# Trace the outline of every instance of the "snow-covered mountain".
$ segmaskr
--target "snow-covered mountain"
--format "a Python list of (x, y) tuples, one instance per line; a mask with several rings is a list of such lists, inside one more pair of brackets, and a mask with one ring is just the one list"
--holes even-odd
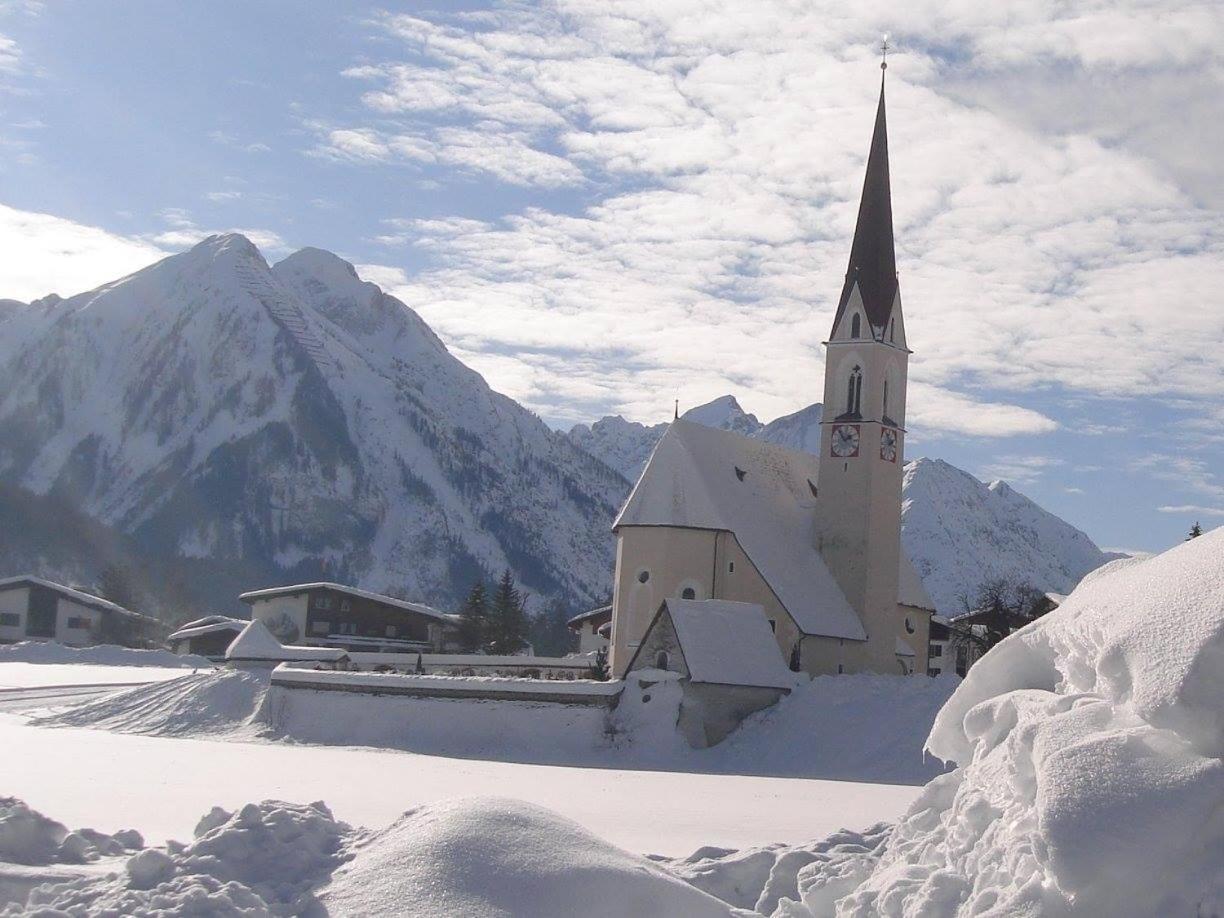
[(453, 602), (479, 572), (511, 568), (529, 592), (587, 602), (603, 598), (610, 580), (613, 546), (606, 529), (626, 489), (623, 479), (460, 363), (411, 309), (358, 277), (351, 265), (324, 250), (304, 249), (270, 268), (249, 240), (234, 234), (208, 238), (193, 249), (85, 294), (0, 307), (0, 480), (40, 495), (62, 496), (98, 521), (132, 537), (148, 552), (238, 565), (269, 582), (323, 576), (440, 603)]
[(1084, 575), (1119, 555), (1101, 551), (1086, 534), (1036, 504), (1001, 480), (986, 484), (946, 462), (923, 458), (906, 463), (903, 482), (902, 541), (939, 611), (952, 614), (962, 611), (961, 594), (971, 597), (977, 585), (999, 578), (1030, 584), (1050, 592), (1069, 593)]
[[(902, 541), (939, 610), (949, 615), (962, 611), (960, 595), (972, 596), (980, 584), (1003, 577), (1058, 593), (1068, 593), (1085, 574), (1116, 556), (1101, 551), (1087, 535), (1045, 510), (1000, 480), (987, 485), (969, 474), (941, 460), (919, 459), (907, 462), (903, 484)], [(726, 396), (687, 412), (683, 417), (715, 427), (733, 430), (794, 449), (816, 453), (819, 448), (821, 405), (815, 404), (765, 425), (743, 410), (733, 396)], [(570, 431), (570, 438), (634, 482), (667, 424), (648, 426), (613, 416)]]
[[(755, 416), (744, 411), (734, 396), (725, 395), (683, 413), (682, 418), (707, 426), (732, 431), (790, 448), (818, 452), (822, 406), (816, 404), (763, 425)], [(590, 425), (578, 424), (568, 432), (573, 442), (619, 472), (630, 482), (636, 481), (657, 442), (667, 427), (666, 423), (650, 425), (627, 421), (619, 416), (608, 416)]]

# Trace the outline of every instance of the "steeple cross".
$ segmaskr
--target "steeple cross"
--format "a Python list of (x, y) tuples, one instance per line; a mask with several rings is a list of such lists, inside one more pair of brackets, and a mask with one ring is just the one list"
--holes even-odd
[(887, 34), (885, 35), (881, 43), (880, 49), (882, 57), (881, 66), (880, 64), (881, 70), (887, 70), (887, 53), (892, 47), (889, 43)]

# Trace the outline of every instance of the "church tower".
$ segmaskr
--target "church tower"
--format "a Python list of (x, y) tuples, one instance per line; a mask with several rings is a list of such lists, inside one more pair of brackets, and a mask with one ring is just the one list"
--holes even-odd
[(908, 355), (895, 262), (883, 74), (878, 107), (848, 268), (826, 349), (826, 363), (817, 505), (817, 548), (868, 632), (868, 643), (847, 656), (847, 670), (893, 671), (899, 623), (898, 590), (900, 555), (900, 516)]

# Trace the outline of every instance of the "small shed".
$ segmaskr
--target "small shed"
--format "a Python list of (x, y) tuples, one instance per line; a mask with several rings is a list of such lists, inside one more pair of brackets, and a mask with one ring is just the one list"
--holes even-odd
[(788, 669), (761, 605), (719, 600), (690, 600), (670, 598), (662, 603), (630, 662), (626, 677), (645, 683), (679, 677), (682, 695), (678, 726), (690, 745), (699, 748), (715, 745), (732, 732), (747, 715), (774, 704), (803, 678)]
[(251, 620), (225, 651), (226, 665), (232, 668), (257, 669), (274, 667), (285, 662), (305, 663), (310, 662), (324, 664), (339, 668), (348, 668), (349, 656), (345, 650), (338, 648), (282, 645), (260, 619)]
[(216, 661), (223, 660), (227, 649), (233, 641), (248, 625), (250, 621), (222, 615), (210, 615), (186, 623), (168, 636), (167, 643), (171, 651), (179, 655), (190, 654), (203, 656)]
[(608, 604), (582, 613), (567, 620), (567, 628), (579, 636), (578, 653), (593, 653), (601, 649), (605, 650), (609, 648), (610, 625), (612, 617), (612, 606)]

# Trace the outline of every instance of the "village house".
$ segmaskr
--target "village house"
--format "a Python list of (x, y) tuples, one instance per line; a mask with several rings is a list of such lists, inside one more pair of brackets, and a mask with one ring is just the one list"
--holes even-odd
[(583, 654), (595, 653), (601, 650), (607, 650), (610, 644), (612, 605), (605, 605), (574, 616), (567, 621), (567, 628), (579, 636), (578, 653)]
[(661, 438), (613, 527), (617, 540), (611, 635), (611, 668), (617, 677), (627, 673), (666, 600), (729, 601), (752, 604), (762, 610), (779, 654), (791, 669), (814, 675), (865, 672), (908, 674), (927, 672), (929, 619), (935, 608), (900, 543), (901, 492), (904, 457), (908, 347), (895, 265), (884, 92), (882, 85), (848, 270), (827, 341), (820, 453), (816, 456), (676, 418)]
[(191, 654), (206, 657), (215, 661), (223, 660), (228, 647), (250, 622), (223, 615), (210, 615), (185, 623), (167, 637), (167, 645), (172, 652), (182, 655)]
[(70, 646), (87, 646), (102, 643), (121, 644), (127, 646), (147, 646), (157, 639), (161, 624), (158, 620), (135, 612), (91, 594), (37, 577), (28, 575), (0, 579), (0, 644), (24, 641), (53, 641)]
[(354, 651), (421, 653), (444, 653), (458, 650), (458, 616), (442, 612), (425, 605), (330, 582), (318, 582), (257, 590), (241, 594), (239, 599), (251, 607), (252, 620), (261, 621), (282, 644), (339, 648)]

